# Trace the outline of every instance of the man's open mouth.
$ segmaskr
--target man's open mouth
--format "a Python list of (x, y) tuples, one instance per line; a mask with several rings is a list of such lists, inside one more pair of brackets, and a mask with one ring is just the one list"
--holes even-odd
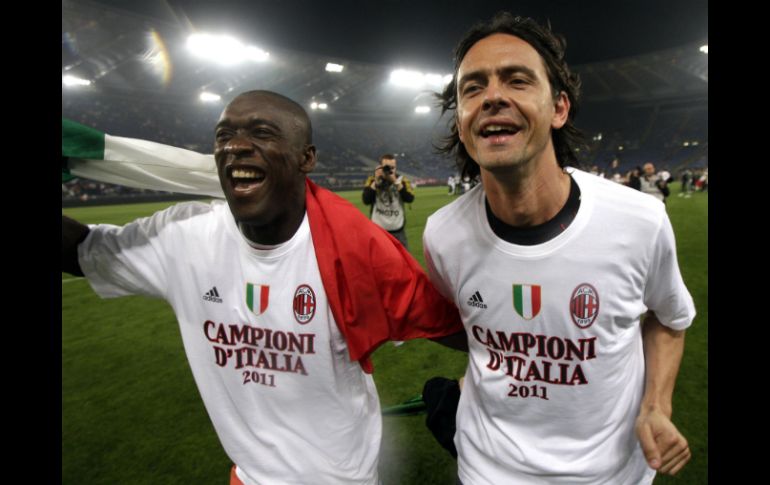
[(265, 172), (258, 168), (254, 167), (234, 167), (229, 169), (229, 177), (232, 183), (234, 190), (238, 192), (242, 192), (249, 191), (256, 188), (262, 184), (266, 177)]
[(516, 134), (519, 130), (518, 128), (512, 125), (505, 125), (491, 124), (482, 129), (480, 133), (483, 138), (487, 138), (497, 136), (501, 136), (512, 135)]

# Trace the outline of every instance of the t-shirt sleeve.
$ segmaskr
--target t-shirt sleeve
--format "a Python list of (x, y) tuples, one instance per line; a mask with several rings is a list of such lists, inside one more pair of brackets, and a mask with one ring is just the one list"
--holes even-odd
[(79, 262), (84, 274), (95, 292), (103, 298), (108, 298), (129, 295), (141, 295), (164, 298), (168, 284), (166, 266), (167, 259), (163, 253), (163, 233), (169, 219), (169, 209), (121, 226), (106, 224), (90, 225), (90, 232), (87, 237), (78, 247)]
[(432, 244), (426, 230), (423, 236), (423, 250), (424, 258), (427, 269), (427, 273), (430, 280), (437, 290), (441, 293), (443, 297), (456, 304), (449, 286), (442, 276), (443, 272), (437, 266), (438, 262), (434, 260), (434, 256), (435, 252), (432, 247)]
[(663, 219), (654, 242), (644, 294), (644, 304), (655, 313), (661, 323), (673, 329), (681, 330), (690, 326), (695, 316), (695, 310), (693, 300), (683, 281), (678, 264), (675, 241), (673, 230), (668, 216), (664, 212)]

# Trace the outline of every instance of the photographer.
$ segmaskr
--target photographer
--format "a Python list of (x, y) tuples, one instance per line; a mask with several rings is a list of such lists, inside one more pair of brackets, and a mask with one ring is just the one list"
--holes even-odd
[(664, 203), (666, 198), (670, 194), (670, 190), (667, 186), (667, 180), (656, 173), (654, 165), (651, 163), (646, 163), (643, 167), (643, 174), (640, 178), (640, 190), (644, 193), (651, 195)]
[(404, 203), (411, 203), (414, 199), (414, 194), (410, 183), (407, 178), (397, 173), (397, 162), (394, 155), (390, 154), (380, 156), (380, 165), (376, 169), (373, 176), (368, 177), (363, 190), (362, 197), (364, 204), (371, 206), (370, 216), (372, 221), (389, 232), (408, 249), (408, 243), (405, 231), (405, 222)]

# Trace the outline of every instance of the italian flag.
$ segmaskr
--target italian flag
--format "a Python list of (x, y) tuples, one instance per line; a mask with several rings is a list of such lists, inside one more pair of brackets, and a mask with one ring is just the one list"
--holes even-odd
[(93, 180), (136, 188), (224, 198), (218, 177), (213, 156), (146, 140), (113, 136), (62, 117), (62, 183), (77, 176)]
[(513, 284), (513, 296), (514, 308), (519, 315), (526, 320), (530, 320), (538, 314), (541, 308), (541, 285)]
[(254, 314), (258, 316), (262, 314), (267, 309), (269, 300), (269, 286), (250, 283), (247, 283), (247, 305)]

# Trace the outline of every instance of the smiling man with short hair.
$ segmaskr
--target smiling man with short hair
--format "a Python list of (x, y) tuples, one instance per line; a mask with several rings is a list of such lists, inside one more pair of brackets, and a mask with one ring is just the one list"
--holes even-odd
[(105, 224), (86, 226), (62, 216), (62, 270), (84, 276), (102, 298), (139, 294), (167, 299), (177, 316), (184, 346), (197, 386), (222, 445), (234, 464), (230, 484), (378, 484), (377, 468), (382, 426), (378, 396), (372, 377), (371, 353), (386, 340), (441, 337), (463, 331), (455, 307), (434, 290), (416, 260), (396, 241), (372, 223), (352, 204), (310, 182), (306, 176), (317, 163), (310, 122), (303, 108), (286, 97), (267, 91), (251, 91), (237, 96), (223, 111), (215, 131), (215, 162), (227, 203), (182, 203), (120, 227)]

